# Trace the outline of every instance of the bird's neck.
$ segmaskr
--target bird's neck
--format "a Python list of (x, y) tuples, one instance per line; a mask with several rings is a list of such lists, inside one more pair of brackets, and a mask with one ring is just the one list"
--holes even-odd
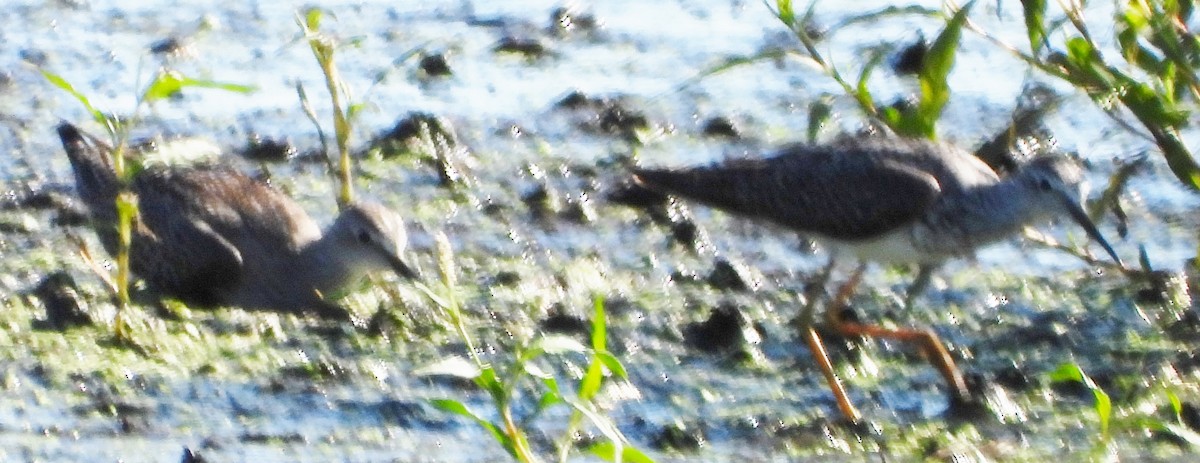
[(311, 280), (311, 286), (328, 296), (341, 291), (348, 285), (362, 278), (365, 274), (337, 244), (334, 236), (327, 232), (319, 239), (302, 248), (299, 259), (304, 267), (303, 271)]
[(1018, 233), (1027, 226), (1044, 218), (1039, 208), (1033, 207), (1027, 197), (1028, 193), (1021, 183), (1023, 179), (1013, 176), (992, 185), (977, 188), (967, 193), (962, 208), (956, 208), (951, 212), (953, 220), (957, 222), (964, 235), (977, 245), (999, 241)]

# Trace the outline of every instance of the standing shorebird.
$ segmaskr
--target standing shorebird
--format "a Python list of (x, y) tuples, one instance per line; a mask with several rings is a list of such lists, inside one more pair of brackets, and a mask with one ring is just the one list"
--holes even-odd
[[(281, 311), (309, 311), (331, 318), (348, 318), (346, 310), (324, 298), (371, 272), (390, 269), (409, 279), (416, 275), (401, 257), (407, 242), (403, 221), (393, 212), (373, 202), (347, 205), (324, 233), (296, 202), (275, 189), (232, 169), (219, 167), (170, 168), (154, 167), (138, 172), (130, 184), (140, 206), (130, 253), (131, 269), (152, 291), (200, 306), (226, 305)], [(73, 168), (78, 192), (89, 209), (101, 242), (110, 254), (115, 254), (118, 242), (115, 200), (119, 188), (110, 153), (110, 147), (64, 122), (57, 130)]]
[[(839, 254), (849, 253), (861, 262), (825, 310), (831, 326), (840, 334), (881, 337), (919, 343), (959, 399), (969, 396), (964, 380), (941, 341), (931, 330), (891, 329), (840, 320), (837, 314), (858, 285), (867, 261), (917, 264), (922, 268), (913, 289), (919, 291), (934, 267), (948, 259), (971, 256), (976, 248), (1014, 235), (1027, 226), (1067, 214), (1120, 265), (1120, 259), (1081, 207), (1082, 168), (1068, 158), (1038, 157), (1003, 179), (976, 157), (952, 146), (927, 141), (893, 138), (845, 139), (828, 146), (788, 145), (771, 158), (734, 161), (721, 165), (680, 170), (635, 169), (635, 181), (646, 187), (704, 203), (730, 212), (778, 224), (819, 241), (830, 249), (831, 260), (822, 277), (827, 278)], [(809, 325), (804, 335), (837, 399), (840, 410), (852, 421), (858, 421), (858, 412), (847, 399), (815, 331)]]

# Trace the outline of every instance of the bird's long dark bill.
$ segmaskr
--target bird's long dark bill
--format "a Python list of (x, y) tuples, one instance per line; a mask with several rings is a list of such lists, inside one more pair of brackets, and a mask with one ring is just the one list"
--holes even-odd
[(399, 257), (392, 257), (391, 262), (391, 266), (396, 273), (408, 280), (419, 280), (419, 274), (411, 267)]
[(1069, 198), (1065, 197), (1063, 199), (1073, 220), (1083, 227), (1088, 236), (1102, 246), (1102, 247), (1114, 260), (1119, 265), (1123, 266), (1122, 262), (1113, 248), (1101, 234), (1095, 224), (1089, 217), (1080, 204)]

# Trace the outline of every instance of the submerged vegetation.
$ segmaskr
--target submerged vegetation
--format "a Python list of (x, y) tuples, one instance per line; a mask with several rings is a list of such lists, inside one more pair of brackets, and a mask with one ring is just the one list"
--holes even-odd
[[(360, 39), (339, 43), (321, 25), (331, 14), (313, 7), (295, 16), (328, 90), (334, 145), (321, 151), (339, 206), (355, 201), (355, 174), (364, 174), (357, 185), (384, 174), (414, 179), (399, 205), (423, 229), (438, 275), (414, 288), (373, 281), (369, 291), (347, 297), (359, 309), (375, 309), (372, 319), (334, 327), (295, 316), (235, 310), (200, 312), (168, 300), (143, 326), (129, 327), (129, 246), (138, 203), (126, 184), (141, 167), (128, 145), (142, 112), (188, 89), (216, 88), (244, 95), (250, 87), (192, 78), (165, 69), (138, 92), (132, 116), (119, 116), (94, 107), (91, 98), (54, 72), (41, 71), (51, 85), (77, 99), (107, 132), (120, 179), (120, 249), (110, 287), (117, 300), (113, 326), (118, 345), (96, 342), (105, 336), (104, 326), (49, 331), (33, 320), (50, 310), (49, 296), (7, 298), (0, 344), (19, 347), (0, 356), (12, 365), (0, 388), (74, 400), (71, 416), (103, 423), (117, 436), (143, 436), (156, 426), (187, 428), (195, 425), (175, 415), (230, 413), (239, 445), (263, 445), (269, 450), (330, 446), (336, 459), (340, 443), (374, 449), (360, 458), (370, 460), (436, 458), (445, 454), (389, 455), (388, 441), (413, 433), (417, 449), (459, 446), (463, 460), (492, 460), (499, 451), (517, 461), (571, 461), (575, 457), (640, 463), (659, 460), (740, 460), (782, 454), (783, 458), (1040, 459), (1070, 453), (1091, 459), (1195, 453), (1199, 444), (1196, 313), (1185, 278), (1156, 271), (1142, 248), (1142, 271), (1133, 280), (1110, 272), (1017, 278), (1002, 271), (971, 269), (947, 276), (949, 288), (926, 302), (935, 309), (897, 316), (934, 326), (955, 326), (947, 338), (955, 356), (972, 357), (971, 385), (987, 400), (987, 413), (959, 417), (912, 355), (892, 353), (892, 347), (827, 336), (830, 349), (857, 360), (838, 367), (855, 390), (873, 390), (855, 399), (867, 402), (865, 426), (847, 426), (832, 418), (835, 410), (806, 351), (817, 331), (792, 333), (786, 320), (807, 303), (803, 270), (779, 270), (771, 254), (795, 244), (771, 242), (744, 254), (767, 264), (761, 269), (716, 255), (700, 222), (728, 226), (740, 241), (765, 240), (720, 215), (701, 222), (678, 204), (631, 208), (591, 201), (628, 173), (621, 169), (630, 144), (657, 144), (653, 118), (625, 107), (627, 103), (593, 102), (598, 113), (581, 124), (580, 137), (603, 139), (614, 159), (554, 163), (571, 142), (546, 138), (519, 121), (485, 136), (532, 152), (519, 175), (486, 163), (477, 179), (442, 188), (453, 177), (476, 175), (437, 155), (434, 168), (422, 157), (359, 155), (355, 145), (388, 145), (388, 137), (356, 143), (362, 112), (373, 102), (355, 99), (334, 56)], [(1021, 2), (1028, 44), (1005, 44), (972, 20), (988, 2), (972, 2), (946, 11), (888, 7), (821, 27), (819, 1), (801, 11), (788, 0), (765, 5), (796, 41), (794, 48), (729, 59), (692, 81), (779, 57), (796, 57), (833, 81), (870, 128), (934, 139), (952, 97), (955, 58), (966, 36), (982, 37), (1045, 77), (1068, 83), (1094, 101), (1116, 126), (1155, 143), (1177, 182), (1200, 190), (1200, 169), (1187, 145), (1199, 93), (1200, 47), (1192, 30), (1192, 2), (1122, 2), (1113, 20), (1116, 44), (1099, 43), (1080, 2), (1059, 2), (1057, 11), (1044, 1)], [(835, 62), (824, 49), (842, 28), (914, 16), (938, 25), (940, 31), (919, 55), (910, 97), (885, 104), (872, 84), (894, 47), (877, 47), (854, 63)], [(898, 297), (887, 284), (907, 280), (889, 272), (853, 303), (891, 318)], [(461, 143), (443, 119), (422, 113), (415, 136), (425, 150)], [(807, 111), (810, 142), (819, 139), (843, 95), (820, 95)], [(556, 40), (565, 40), (595, 19), (564, 8), (554, 12)], [(274, 431), (256, 412), (286, 421), (306, 413), (327, 413), (314, 420), (315, 431)], [(62, 286), (84, 311), (103, 315), (107, 299), (86, 286)], [(297, 82), (301, 108), (329, 144), (306, 89)], [(1104, 195), (1117, 208), (1126, 180), (1121, 169)], [(29, 251), (28, 260), (48, 266), (61, 265), (46, 248)], [(189, 444), (186, 454), (220, 453), (222, 443)], [(273, 178), (284, 187), (307, 193), (303, 179)], [(217, 434), (216, 426), (182, 432), (186, 440)], [(553, 46), (513, 66), (554, 59)], [(1025, 130), (1016, 115), (1006, 134)], [(153, 401), (198, 402), (193, 405), (153, 405)], [(499, 241), (459, 236), (493, 234)], [(274, 413), (270, 404), (300, 410)]]

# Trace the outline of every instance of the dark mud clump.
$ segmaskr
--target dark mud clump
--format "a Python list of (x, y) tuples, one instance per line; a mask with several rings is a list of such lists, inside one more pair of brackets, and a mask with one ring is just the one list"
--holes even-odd
[(744, 314), (735, 306), (731, 304), (723, 304), (712, 311), (706, 321), (685, 325), (682, 330), (685, 343), (689, 346), (700, 351), (711, 354), (742, 350), (749, 348), (751, 343), (757, 342), (760, 338), (756, 330), (747, 320)]
[(506, 36), (499, 40), (497, 44), (492, 48), (494, 52), (499, 53), (520, 55), (528, 60), (537, 60), (548, 56), (552, 54), (548, 47), (539, 39), (530, 37), (526, 37)]
[(626, 97), (621, 96), (607, 97), (591, 97), (575, 90), (559, 100), (555, 107), (569, 112), (577, 128), (589, 134), (616, 136), (629, 141), (637, 141), (637, 131), (650, 128), (649, 118), (640, 110), (633, 108), (632, 102)]
[(242, 157), (252, 161), (267, 162), (284, 162), (296, 156), (297, 152), (297, 147), (284, 138), (280, 140), (269, 138), (265, 138), (256, 133), (250, 136), (247, 145), (241, 152)]
[(451, 76), (453, 73), (444, 54), (438, 53), (424, 55), (419, 61), (418, 68), (424, 77), (444, 77)]
[(741, 132), (731, 120), (725, 117), (718, 116), (707, 119), (702, 125), (701, 131), (704, 136), (712, 138), (736, 140), (743, 138)]
[(746, 291), (750, 289), (749, 278), (745, 275), (746, 271), (745, 266), (737, 265), (724, 258), (717, 258), (714, 263), (713, 268), (706, 280), (714, 289), (725, 291)]
[(80, 297), (78, 288), (72, 276), (66, 272), (58, 271), (47, 276), (32, 290), (31, 294), (41, 301), (46, 311), (45, 319), (35, 321), (33, 326), (37, 329), (57, 331), (63, 331), (75, 327), (89, 326), (95, 324), (88, 311), (86, 302)]
[(600, 27), (600, 22), (592, 13), (583, 11), (573, 6), (563, 6), (555, 9), (551, 12), (549, 29), (551, 34), (558, 37), (566, 37), (574, 35), (592, 35), (598, 31)]
[(466, 146), (461, 144), (452, 125), (447, 119), (423, 112), (414, 112), (401, 119), (391, 130), (376, 138), (371, 144), (371, 150), (379, 153), (385, 158), (407, 155), (415, 155), (428, 162), (434, 167), (442, 186), (452, 186), (463, 183), (468, 179), (464, 166), (472, 153)]
[(919, 36), (916, 40), (901, 49), (892, 59), (891, 65), (894, 72), (899, 75), (914, 75), (919, 73), (924, 67), (925, 57), (929, 49), (929, 44), (923, 36)]
[(700, 449), (706, 440), (704, 433), (697, 425), (688, 425), (682, 422), (676, 421), (661, 428), (654, 434), (651, 445), (656, 449), (680, 452), (694, 452)]

